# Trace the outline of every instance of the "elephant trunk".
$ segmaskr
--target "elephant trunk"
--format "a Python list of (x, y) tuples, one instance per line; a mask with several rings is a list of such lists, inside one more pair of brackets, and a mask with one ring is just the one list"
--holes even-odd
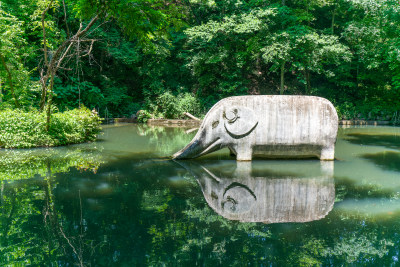
[(179, 151), (175, 153), (172, 157), (174, 158), (172, 159), (188, 159), (196, 157), (197, 153), (198, 155), (201, 149), (201, 145), (198, 144), (200, 143), (198, 139), (193, 139), (188, 145)]
[(198, 137), (196, 136), (188, 145), (179, 151), (175, 153), (172, 157), (174, 159), (186, 159), (195, 158), (205, 154), (207, 154), (217, 150), (221, 148), (221, 145), (220, 138), (218, 138), (212, 142), (208, 143), (204, 142), (204, 138)]

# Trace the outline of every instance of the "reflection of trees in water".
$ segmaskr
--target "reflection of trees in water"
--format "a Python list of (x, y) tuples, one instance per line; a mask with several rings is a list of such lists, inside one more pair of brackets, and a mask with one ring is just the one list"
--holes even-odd
[(373, 134), (353, 133), (349, 133), (348, 135), (347, 133), (345, 140), (349, 141), (351, 143), (359, 145), (377, 146), (381, 146), (393, 149), (400, 149), (400, 136), (397, 132), (397, 134), (393, 133), (392, 135), (388, 134)]
[(373, 154), (366, 154), (362, 155), (362, 158), (364, 158), (372, 162), (380, 167), (385, 170), (395, 171), (400, 172), (400, 152), (386, 151), (382, 152)]
[[(82, 172), (73, 168), (67, 173), (50, 173), (46, 176), (11, 182), (3, 182), (1, 187), (0, 228), (0, 265), (83, 265), (87, 266), (200, 265), (204, 266), (226, 264), (240, 266), (250, 263), (257, 265), (299, 266), (322, 265), (345, 265), (351, 262), (358, 265), (373, 263), (378, 266), (389, 266), (400, 247), (396, 235), (400, 230), (400, 222), (395, 218), (383, 222), (360, 215), (354, 216), (333, 210), (323, 220), (300, 224), (279, 224), (243, 223), (228, 220), (215, 213), (205, 202), (201, 189), (187, 171), (170, 161), (125, 159), (101, 166), (96, 173)], [(348, 183), (339, 183), (342, 198), (367, 195), (367, 187), (358, 192), (357, 187)]]
[[(57, 174), (68, 172), (72, 166), (81, 173), (87, 171), (91, 173), (96, 173), (102, 161), (99, 151), (90, 146), (83, 148), (71, 147), (67, 149), (43, 149), (8, 151), (0, 160), (1, 198), (0, 228), (4, 230), (0, 234), (0, 264), (29, 264), (42, 266), (58, 262), (65, 255), (67, 250), (72, 250), (77, 265), (83, 266), (82, 249), (82, 236), (68, 238), (63, 229), (63, 221), (66, 221), (64, 215), (58, 211), (55, 204), (56, 198), (53, 193), (58, 184), (56, 178)], [(82, 230), (82, 219), (78, 227)]]
[(103, 161), (101, 154), (101, 147), (97, 144), (88, 144), (84, 146), (74, 146), (58, 148), (19, 150), (9, 150), (0, 152), (0, 180), (17, 180), (30, 178), (36, 175), (42, 176), (46, 176), (50, 168), (52, 173), (67, 172), (72, 167), (85, 171), (89, 170), (95, 173)]
[(192, 129), (188, 128), (176, 127), (152, 126), (138, 124), (138, 133), (143, 136), (148, 136), (150, 145), (154, 145), (157, 151), (166, 156), (171, 155), (176, 152), (177, 149), (183, 147), (190, 142), (192, 138), (197, 131), (189, 132)]
[(83, 261), (80, 253), (81, 241), (77, 243), (64, 235), (62, 221), (65, 221), (63, 214), (58, 212), (54, 204), (56, 200), (53, 193), (58, 184), (55, 175), (62, 173), (66, 173), (72, 168), (84, 172), (96, 173), (103, 161), (100, 153), (101, 147), (91, 144), (86, 145), (45, 149), (15, 150), (2, 151), (0, 161), (1, 205), (0, 226), (3, 230), (0, 234), (0, 265), (9, 263), (13, 265), (19, 262), (21, 264), (46, 265), (50, 262), (56, 262), (69, 249), (73, 249), (78, 265), (83, 266)]

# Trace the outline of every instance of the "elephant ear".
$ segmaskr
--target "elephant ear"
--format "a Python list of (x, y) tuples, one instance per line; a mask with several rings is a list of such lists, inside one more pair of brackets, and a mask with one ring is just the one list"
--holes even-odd
[(253, 110), (245, 107), (231, 107), (233, 108), (228, 108), (223, 112), (224, 124), (226, 131), (234, 138), (241, 138), (246, 136), (254, 130), (258, 123), (257, 119)]
[(223, 197), (221, 204), (222, 209), (226, 212), (232, 214), (241, 214), (249, 212), (257, 201), (257, 198), (253, 191), (245, 185), (240, 183), (234, 182), (226, 188)]

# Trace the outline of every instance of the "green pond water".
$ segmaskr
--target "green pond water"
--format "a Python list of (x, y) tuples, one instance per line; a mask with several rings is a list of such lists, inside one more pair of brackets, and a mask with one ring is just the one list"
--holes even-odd
[(317, 160), (255, 160), (251, 163), (237, 163), (225, 149), (196, 160), (175, 162), (167, 158), (188, 143), (197, 131), (181, 128), (148, 127), (143, 125), (106, 126), (98, 142), (50, 149), (0, 150), (0, 266), (245, 266), (310, 266), (314, 265), (333, 266), (399, 266), (400, 240), (400, 127), (357, 127), (339, 129), (335, 162), (321, 162)]

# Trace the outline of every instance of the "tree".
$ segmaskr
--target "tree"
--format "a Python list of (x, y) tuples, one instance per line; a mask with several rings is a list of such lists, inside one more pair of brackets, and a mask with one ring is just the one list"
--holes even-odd
[(187, 36), (187, 48), (189, 51), (187, 65), (190, 69), (192, 74), (198, 82), (195, 85), (198, 97), (204, 97), (209, 96), (206, 102), (215, 102), (220, 98), (231, 95), (246, 94), (248, 91), (248, 85), (249, 81), (245, 79), (253, 72), (256, 65), (254, 62), (258, 60), (254, 55), (259, 53), (260, 48), (257, 41), (267, 35), (272, 19), (276, 14), (275, 8), (258, 8), (239, 15), (226, 16), (220, 21), (210, 21), (202, 25), (189, 28), (184, 31)]
[(264, 62), (271, 65), (270, 70), (274, 71), (278, 69), (280, 70), (280, 87), (279, 91), (281, 95), (284, 93), (284, 84), (285, 66), (288, 62), (291, 66), (291, 62), (293, 59), (293, 52), (296, 48), (295, 43), (293, 39), (294, 36), (288, 32), (284, 31), (272, 35), (267, 37), (268, 41), (267, 45), (260, 50), (262, 54), (261, 56)]
[(296, 69), (304, 74), (305, 94), (311, 94), (311, 88), (310, 73), (313, 72), (318, 74), (322, 74), (329, 78), (336, 75), (335, 74), (334, 68), (328, 68), (331, 66), (337, 67), (345, 62), (350, 62), (352, 56), (348, 47), (340, 43), (338, 38), (335, 36), (321, 34), (303, 29), (301, 33), (296, 36), (295, 41), (295, 45), (296, 49), (292, 49), (294, 61), (293, 64)]
[[(71, 2), (70, 4), (80, 17), (85, 18), (90, 18), (88, 23), (84, 27), (82, 21), (75, 34), (71, 34), (67, 24), (65, 25), (67, 34), (60, 42), (54, 50), (50, 53), (47, 40), (46, 33), (45, 19), (50, 9), (57, 7), (55, 0), (48, 1), (44, 0), (46, 4), (41, 14), (41, 17), (44, 64), (40, 71), (40, 79), (42, 87), (40, 106), (40, 110), (43, 110), (47, 101), (47, 131), (49, 128), (53, 93), (54, 79), (59, 69), (64, 67), (64, 62), (75, 55), (77, 58), (86, 56), (90, 54), (95, 40), (87, 38), (90, 33), (89, 31), (95, 24), (100, 19), (106, 20), (115, 19), (124, 26), (122, 27), (128, 35), (135, 36), (143, 42), (148, 42), (157, 35), (164, 37), (166, 26), (170, 23), (168, 13), (164, 10), (171, 10), (174, 5), (169, 6), (169, 3), (165, 3), (160, 1), (137, 1), (133, 0), (122, 3), (118, 1), (111, 1), (106, 4), (98, 2), (89, 1)], [(86, 51), (79, 46), (87, 41), (91, 42)], [(63, 8), (66, 22), (66, 11), (65, 1), (63, 1)]]
[(13, 16), (5, 12), (0, 5), (0, 79), (7, 82), (2, 87), (8, 87), (11, 96), (14, 102), (15, 107), (20, 108), (20, 99), (21, 95), (27, 87), (29, 82), (28, 73), (23, 64), (22, 61), (29, 51), (26, 47), (27, 45), (26, 41), (23, 37), (24, 33), (22, 26), (23, 23)]

